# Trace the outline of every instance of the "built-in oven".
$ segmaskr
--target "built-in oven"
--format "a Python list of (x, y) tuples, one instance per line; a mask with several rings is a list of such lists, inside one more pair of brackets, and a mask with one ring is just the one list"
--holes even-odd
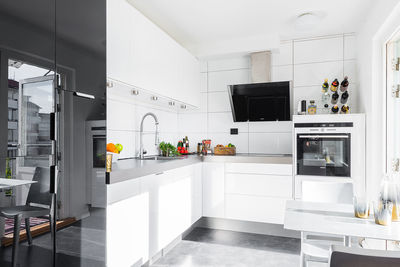
[(361, 191), (365, 189), (365, 119), (363, 114), (337, 114), (333, 115), (295, 115), (293, 118), (294, 126), (293, 141), (293, 155), (295, 198), (302, 198), (302, 186), (304, 182), (339, 183), (347, 183), (356, 184), (357, 190)]
[(106, 134), (106, 120), (97, 120), (95, 121), (87, 121), (86, 124), (86, 146), (87, 160), (86, 164), (87, 172), (87, 203), (94, 207), (99, 207), (103, 208), (106, 207), (106, 183), (105, 170), (106, 148), (107, 137)]
[(323, 123), (314, 122), (310, 123), (294, 123), (295, 133), (295, 161), (296, 175), (317, 176), (351, 177), (352, 150), (353, 122), (339, 122)]
[(347, 177), (351, 177), (351, 133), (298, 133), (296, 138), (297, 142), (297, 160), (296, 164), (298, 175), (311, 175), (326, 176)]

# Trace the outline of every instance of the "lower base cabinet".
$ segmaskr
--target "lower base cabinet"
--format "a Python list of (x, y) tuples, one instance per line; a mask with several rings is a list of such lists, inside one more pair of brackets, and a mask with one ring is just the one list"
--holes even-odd
[(108, 197), (111, 202), (107, 208), (107, 266), (118, 267), (142, 265), (149, 260), (178, 237), (202, 216), (202, 167), (200, 163), (184, 167), (115, 184), (108, 185)]
[(230, 219), (246, 221), (259, 222), (264, 223), (283, 224), (285, 205), (287, 199), (274, 197), (256, 196), (233, 194), (226, 194), (226, 219)]
[(285, 207), (285, 202), (293, 197), (292, 186), (291, 165), (223, 163), (204, 162), (183, 167), (107, 186), (107, 267), (124, 267), (140, 265), (150, 260), (178, 237), (199, 219), (203, 216), (257, 222), (282, 224)]

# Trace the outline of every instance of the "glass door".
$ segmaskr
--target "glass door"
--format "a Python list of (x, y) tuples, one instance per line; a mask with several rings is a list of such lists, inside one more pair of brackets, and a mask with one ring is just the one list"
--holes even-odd
[(387, 134), (386, 138), (387, 156), (387, 172), (393, 171), (399, 171), (400, 167), (400, 92), (400, 33), (391, 40), (391, 41), (387, 43), (387, 67), (386, 71), (387, 85), (387, 96), (386, 100), (387, 104), (387, 111), (386, 115), (387, 119)]
[(50, 135), (53, 129), (51, 129), (52, 123), (51, 118), (55, 111), (54, 106), (55, 93), (54, 92), (54, 75), (46, 76), (20, 80), (19, 100), (19, 142), (18, 146), (19, 150), (19, 156), (22, 157), (19, 166), (23, 166), (27, 167), (34, 166), (49, 167), (49, 157), (52, 153), (52, 139)]
[(344, 134), (297, 134), (297, 174), (300, 175), (334, 176), (345, 177), (350, 177), (351, 173), (350, 166), (350, 150), (351, 136), (349, 132)]

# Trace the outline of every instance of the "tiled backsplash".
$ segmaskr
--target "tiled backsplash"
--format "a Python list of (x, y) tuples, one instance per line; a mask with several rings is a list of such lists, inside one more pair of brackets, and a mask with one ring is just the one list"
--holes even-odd
[[(121, 98), (108, 91), (107, 113), (108, 135), (108, 142), (119, 142), (125, 146), (120, 158), (137, 156), (139, 149), (139, 130), (141, 117), (147, 112), (153, 112), (158, 116), (160, 123), (160, 140), (170, 142), (175, 145), (179, 139), (187, 135), (194, 150), (197, 143), (206, 138), (212, 139), (212, 145), (234, 143), (239, 153), (292, 153), (292, 130), (291, 122), (265, 122), (233, 123), (227, 88), (229, 84), (250, 83), (250, 59), (247, 55), (201, 62), (201, 105), (199, 110), (193, 111), (180, 111), (158, 108), (139, 103), (135, 103), (125, 98)], [(335, 78), (342, 79), (346, 74), (350, 79), (350, 96), (349, 103), (352, 113), (356, 110), (357, 100), (357, 85), (355, 53), (355, 36), (343, 35), (303, 40), (294, 40), (282, 42), (279, 53), (272, 53), (272, 81), (289, 80), (293, 81), (295, 111), (299, 100), (317, 100), (317, 106), (321, 95), (321, 85), (325, 77), (330, 81)], [(147, 118), (145, 124), (144, 146), (150, 155), (157, 152), (154, 145), (154, 123), (152, 118)], [(230, 128), (238, 128), (239, 135), (230, 135)]]
[[(159, 121), (159, 125), (160, 141), (166, 141), (175, 144), (178, 138), (178, 115), (176, 110), (171, 110), (153, 107), (139, 103), (135, 103), (133, 100), (119, 97), (113, 94), (111, 90), (118, 90), (117, 84), (116, 86), (107, 92), (107, 142), (117, 143), (121, 143), (124, 148), (120, 155), (120, 158), (128, 158), (137, 156), (139, 152), (140, 140), (140, 123), (144, 114), (151, 112), (156, 115)], [(154, 119), (151, 117), (147, 117), (144, 123), (144, 128), (143, 143), (148, 155), (153, 155), (158, 153), (155, 144), (155, 128)]]
[[(205, 61), (201, 65), (201, 85), (202, 105), (197, 113), (179, 113), (179, 130), (182, 135), (187, 134), (192, 143), (196, 143), (206, 137), (212, 139), (213, 145), (220, 144), (226, 145), (230, 142), (236, 145), (238, 152), (261, 153), (292, 153), (292, 127), (291, 122), (265, 122), (233, 123), (232, 114), (226, 85), (251, 82), (250, 71), (250, 56), (240, 56), (236, 57)], [(355, 36), (350, 34), (327, 37), (299, 40), (291, 40), (282, 42), (279, 53), (272, 53), (272, 81), (288, 80), (293, 81), (294, 102), (294, 110), (296, 110), (298, 100), (316, 100), (318, 105), (321, 97), (321, 86), (324, 78), (328, 78), (330, 82), (335, 78), (342, 79), (345, 75), (349, 76), (351, 84), (349, 90), (352, 99), (348, 100), (353, 113), (356, 109), (356, 101), (352, 101), (357, 94), (357, 85), (355, 53)], [(230, 128), (238, 128), (239, 135), (230, 135)]]

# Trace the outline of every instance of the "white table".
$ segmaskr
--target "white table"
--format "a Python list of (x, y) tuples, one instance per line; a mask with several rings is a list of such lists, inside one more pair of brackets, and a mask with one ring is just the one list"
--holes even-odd
[(0, 189), (7, 189), (18, 186), (26, 185), (36, 183), (36, 181), (23, 180), (17, 179), (12, 179), (0, 178)]
[(400, 222), (394, 222), (389, 226), (376, 225), (372, 216), (368, 219), (362, 219), (354, 217), (353, 205), (343, 204), (319, 203), (300, 201), (290, 200), (286, 202), (286, 206), (284, 222), (284, 228), (304, 232), (311, 232), (325, 234), (331, 234), (345, 236), (347, 241), (345, 242), (347, 246), (350, 246), (350, 237), (358, 237), (385, 240), (400, 241)]
[[(12, 188), (19, 186), (27, 185), (32, 184), (37, 182), (35, 181), (30, 180), (12, 179), (0, 178), (0, 190)], [(4, 218), (0, 218), (0, 239), (4, 234), (4, 222), (5, 224)], [(2, 205), (2, 203), (0, 203), (0, 208)]]

